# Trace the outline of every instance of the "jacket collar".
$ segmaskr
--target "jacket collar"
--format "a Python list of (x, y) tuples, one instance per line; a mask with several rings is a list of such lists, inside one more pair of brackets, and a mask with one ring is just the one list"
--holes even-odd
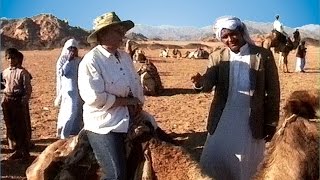
[(252, 69), (258, 71), (259, 69), (261, 59), (261, 55), (258, 51), (258, 48), (256, 46), (249, 44), (250, 58), (250, 69)]

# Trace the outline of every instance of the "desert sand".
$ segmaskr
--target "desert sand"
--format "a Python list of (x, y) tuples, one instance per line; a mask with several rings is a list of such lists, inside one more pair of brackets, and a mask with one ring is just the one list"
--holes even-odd
[[(144, 109), (154, 115), (160, 127), (177, 139), (184, 148), (198, 161), (206, 136), (206, 119), (208, 115), (209, 106), (214, 94), (196, 93), (192, 88), (190, 77), (198, 72), (204, 73), (207, 63), (207, 59), (198, 60), (190, 59), (158, 58), (160, 50), (144, 49), (148, 58), (153, 62), (158, 69), (165, 91), (159, 96), (146, 96), (146, 101)], [(58, 109), (53, 106), (53, 102), (55, 97), (55, 63), (60, 53), (61, 49), (54, 49), (52, 50), (40, 51), (36, 50), (30, 51), (23, 51), (25, 58), (24, 65), (31, 73), (33, 77), (32, 84), (33, 88), (33, 92), (30, 104), (30, 108), (32, 123), (32, 140), (36, 146), (31, 152), (32, 158), (28, 161), (10, 161), (5, 159), (10, 155), (4, 138), (5, 130), (2, 120), (1, 135), (1, 179), (25, 179), (25, 170), (42, 150), (49, 144), (55, 141), (56, 125)], [(290, 73), (283, 73), (279, 71), (281, 90), (281, 104), (280, 115), (283, 115), (282, 108), (286, 99), (290, 93), (296, 90), (307, 90), (319, 88), (319, 81), (320, 67), (319, 63), (320, 51), (320, 47), (311, 46), (307, 46), (307, 52), (306, 73), (295, 73), (294, 70), (296, 60), (294, 50), (288, 55)], [(162, 44), (185, 45), (191, 42), (167, 42), (156, 42)], [(1, 54), (2, 66), (2, 70), (8, 66), (4, 59), (4, 54), (2, 50)], [(214, 48), (221, 45), (221, 43), (212, 42), (206, 44)], [(87, 49), (80, 49), (80, 55), (82, 56), (89, 50)], [(278, 64), (278, 54), (275, 54), (276, 63)], [(189, 49), (182, 49), (182, 54)], [(138, 68), (140, 64), (134, 64)]]

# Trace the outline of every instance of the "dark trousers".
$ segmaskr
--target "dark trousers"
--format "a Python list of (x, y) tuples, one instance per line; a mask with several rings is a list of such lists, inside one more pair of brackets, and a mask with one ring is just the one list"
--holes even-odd
[(31, 121), (29, 107), (29, 103), (26, 103), (24, 107), (25, 107), (25, 118), (26, 122), (27, 134), (26, 139), (30, 145), (31, 142), (32, 134)]
[(29, 153), (29, 144), (30, 140), (28, 140), (29, 138), (27, 120), (26, 120), (28, 115), (26, 112), (26, 104), (22, 103), (21, 98), (13, 97), (9, 97), (5, 96), (3, 102), (2, 101), (3, 116), (5, 123), (7, 131), (7, 137), (9, 145), (10, 148), (20, 152), (27, 153)]

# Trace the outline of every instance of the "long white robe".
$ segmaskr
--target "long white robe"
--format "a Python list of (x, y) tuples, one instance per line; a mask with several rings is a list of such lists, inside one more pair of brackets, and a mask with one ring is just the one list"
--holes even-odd
[(242, 50), (241, 54), (247, 54), (246, 56), (235, 54), (231, 52), (230, 61), (231, 59), (230, 68), (229, 93), (225, 108), (222, 114), (221, 118), (213, 135), (208, 134), (206, 142), (200, 159), (200, 163), (204, 170), (218, 180), (249, 180), (251, 176), (255, 173), (258, 165), (262, 160), (265, 147), (265, 143), (264, 140), (253, 139), (249, 124), (250, 108), (250, 101), (249, 90), (250, 86), (249, 73), (249, 68), (250, 56), (248, 55), (248, 48), (246, 45)]
[(297, 57), (296, 61), (295, 72), (302, 72), (304, 70), (305, 62), (305, 58), (303, 58)]
[(63, 139), (68, 137), (71, 135), (76, 135), (79, 131), (82, 126), (82, 101), (80, 97), (77, 83), (78, 81), (78, 67), (80, 62), (80, 58), (76, 58), (76, 59), (72, 61), (68, 61), (69, 57), (69, 52), (68, 48), (72, 46), (78, 48), (78, 42), (74, 39), (68, 39), (65, 43), (60, 55), (56, 63), (56, 96), (54, 104), (58, 107), (60, 106), (58, 117), (57, 126), (57, 136)]
[(61, 103), (59, 112), (58, 117), (57, 128), (58, 132), (58, 136), (62, 139), (69, 137), (71, 135), (77, 135), (81, 129), (83, 125), (82, 116), (82, 102), (81, 98), (79, 94), (78, 85), (78, 68), (80, 61), (79, 57), (71, 61), (67, 61), (62, 67), (60, 71), (61, 81), (61, 87), (60, 91), (61, 95)]

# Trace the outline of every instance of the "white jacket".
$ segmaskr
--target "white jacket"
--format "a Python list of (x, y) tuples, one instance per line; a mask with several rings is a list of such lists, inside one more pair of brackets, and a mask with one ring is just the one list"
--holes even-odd
[(112, 54), (107, 51), (100, 45), (95, 47), (85, 55), (79, 66), (78, 78), (78, 82), (80, 95), (84, 101), (83, 112), (84, 129), (100, 134), (106, 134), (111, 131), (116, 132), (127, 132), (129, 123), (129, 114), (127, 106), (122, 106), (111, 108), (115, 101), (116, 97), (127, 97), (130, 91), (132, 92), (133, 96), (139, 98), (140, 102), (144, 102), (144, 96), (142, 87), (139, 78), (139, 76), (134, 68), (132, 60), (126, 52), (118, 50), (119, 60)]

